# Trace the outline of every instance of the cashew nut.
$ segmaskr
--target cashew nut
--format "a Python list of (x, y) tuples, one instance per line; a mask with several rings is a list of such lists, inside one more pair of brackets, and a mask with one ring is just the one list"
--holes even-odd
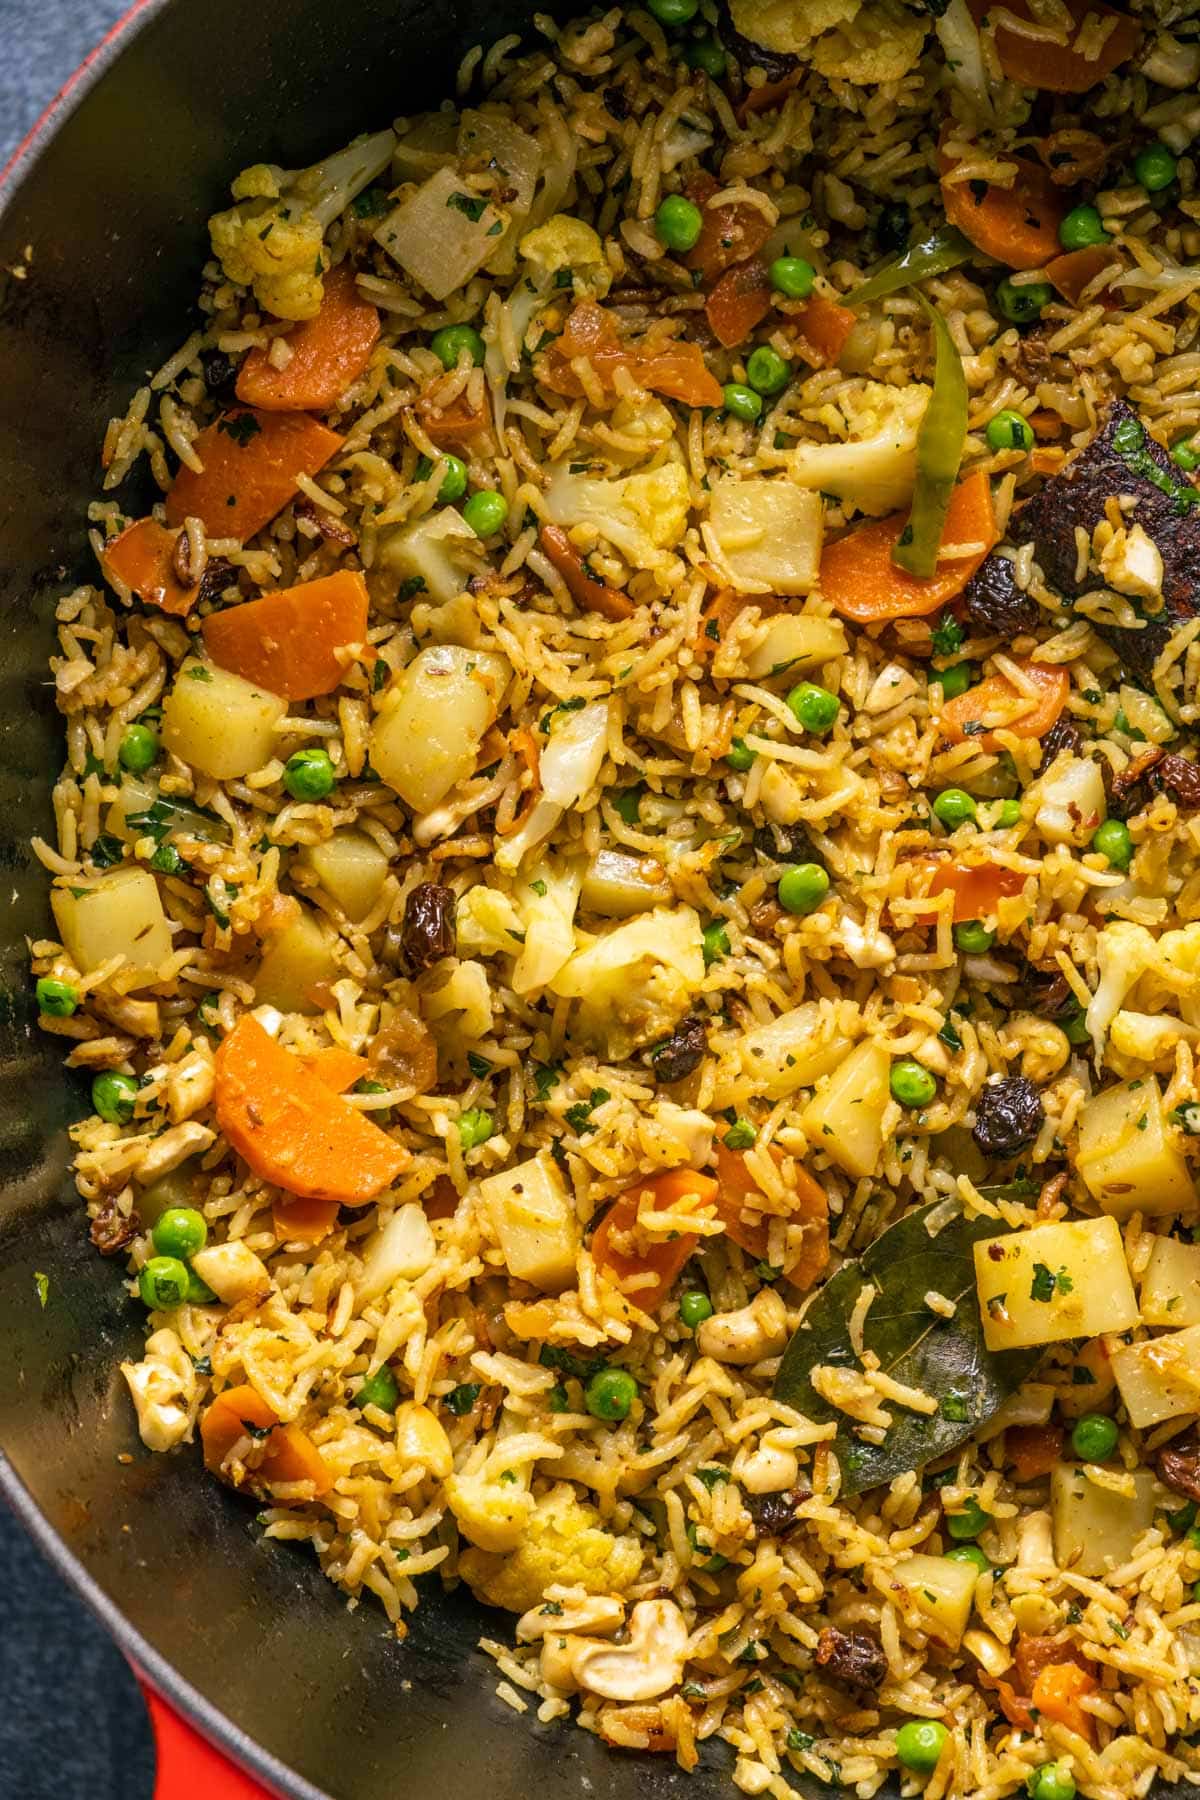
[(212, 1129), (190, 1120), (171, 1127), (153, 1141), (142, 1155), (133, 1171), (137, 1180), (144, 1186), (172, 1171), (191, 1156), (206, 1151), (215, 1141), (216, 1134)]
[(452, 1474), (453, 1457), (449, 1440), (442, 1424), (427, 1406), (414, 1402), (406, 1402), (396, 1410), (395, 1421), (397, 1451), (404, 1466), (421, 1465), (440, 1481)]
[(754, 1495), (783, 1491), (795, 1487), (799, 1473), (798, 1460), (793, 1450), (775, 1447), (764, 1441), (733, 1471), (741, 1487)]
[(625, 1607), (621, 1600), (612, 1596), (587, 1594), (578, 1590), (552, 1585), (545, 1592), (542, 1602), (522, 1615), (516, 1625), (517, 1642), (533, 1642), (550, 1636), (591, 1631), (601, 1636), (616, 1631), (624, 1621)]
[(200, 1050), (194, 1050), (169, 1067), (166, 1076), (166, 1086), (169, 1112), (173, 1124), (178, 1124), (201, 1110), (212, 1098), (215, 1081), (215, 1069), (211, 1056)]
[(1008, 1057), (1021, 1055), (1021, 1074), (1036, 1084), (1046, 1083), (1064, 1067), (1070, 1056), (1070, 1044), (1064, 1032), (1056, 1025), (1031, 1013), (1019, 1013), (1010, 1017), (1000, 1034), (1000, 1041)]
[(121, 1371), (128, 1384), (137, 1414), (140, 1436), (149, 1449), (156, 1451), (173, 1449), (188, 1433), (192, 1425), (198, 1386), (193, 1362), (174, 1331), (163, 1327), (146, 1340), (146, 1358), (138, 1363), (122, 1362)]
[(719, 1362), (735, 1364), (751, 1364), (764, 1358), (781, 1354), (787, 1343), (787, 1316), (783, 1301), (773, 1288), (764, 1286), (747, 1307), (736, 1311), (714, 1314), (700, 1325), (696, 1335), (701, 1353)]
[(541, 1662), (542, 1677), (561, 1691), (583, 1688), (602, 1697), (625, 1702), (649, 1701), (667, 1692), (681, 1679), (688, 1638), (686, 1620), (677, 1605), (668, 1598), (638, 1602), (629, 1617), (629, 1641), (621, 1645), (554, 1633), (544, 1638)]

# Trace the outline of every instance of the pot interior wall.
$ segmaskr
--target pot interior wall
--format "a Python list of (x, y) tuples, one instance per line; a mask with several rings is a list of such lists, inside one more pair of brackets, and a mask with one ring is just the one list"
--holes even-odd
[(139, 32), (116, 53), (13, 192), (0, 226), (0, 839), (6, 909), (0, 946), (0, 1440), (29, 1496), (97, 1586), (188, 1684), (303, 1779), (340, 1800), (392, 1800), (402, 1786), (433, 1789), (451, 1767), (456, 1786), (514, 1800), (542, 1786), (565, 1796), (595, 1784), (614, 1796), (685, 1789), (673, 1762), (608, 1756), (585, 1733), (523, 1721), (495, 1698), (493, 1666), (473, 1648), (481, 1629), (504, 1629), (463, 1595), (431, 1594), (402, 1646), (372, 1601), (351, 1614), (306, 1553), (260, 1542), (248, 1506), (202, 1475), (195, 1453), (158, 1458), (142, 1450), (117, 1363), (140, 1347), (142, 1322), (116, 1267), (91, 1251), (68, 1170), (67, 1125), (86, 1110), (83, 1080), (62, 1070), (60, 1047), (35, 1029), (24, 939), (46, 931), (46, 879), (27, 848), (31, 831), (51, 834), (50, 781), (62, 763), (62, 733), (46, 674), (55, 599), (93, 573), (84, 509), (99, 485), (98, 449), (106, 421), (185, 334), (206, 242), (203, 223), (239, 167), (262, 158), (301, 165), (354, 134), (450, 91), (463, 48), (519, 25), (523, 14), (476, 0), (358, 0), (335, 8), (308, 0), (205, 0), (201, 7), (150, 0)]

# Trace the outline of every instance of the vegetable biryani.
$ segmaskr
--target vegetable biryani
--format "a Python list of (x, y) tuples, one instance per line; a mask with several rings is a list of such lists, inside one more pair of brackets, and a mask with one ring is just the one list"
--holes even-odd
[(216, 217), (191, 334), (107, 430), (91, 527), (101, 579), (61, 599), (54, 680), (68, 735), (46, 865), (58, 938), (31, 946), (41, 1020), (93, 1082), (74, 1164), (96, 1248), (123, 1261), (148, 1327), (143, 1359), (122, 1365), (143, 1441), (254, 1497), (268, 1538), (306, 1541), (351, 1601), (373, 1594), (399, 1635), (425, 1581), (463, 1582), (498, 1613), (487, 1640), (508, 1705), (695, 1766), (705, 1738), (724, 1739), (745, 1793), (839, 1786), (869, 1797), (898, 1768), (906, 1794), (1129, 1799), (1155, 1779), (1200, 1781), (1200, 1212), (1200, 759), (1200, 188), (1200, 19), (1189, 0), (936, 0), (651, 0), (471, 51), (450, 101), (299, 170), (249, 167)]

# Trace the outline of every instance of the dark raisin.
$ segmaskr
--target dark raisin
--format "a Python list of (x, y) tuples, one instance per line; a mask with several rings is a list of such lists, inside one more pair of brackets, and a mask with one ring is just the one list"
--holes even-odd
[(707, 1046), (705, 1023), (700, 1017), (690, 1016), (683, 1019), (671, 1036), (650, 1051), (650, 1063), (657, 1081), (670, 1084), (679, 1081), (692, 1074), (701, 1065)]
[(223, 591), (235, 581), (235, 572), (233, 566), (226, 559), (219, 557), (208, 557), (200, 582), (197, 600), (198, 605), (215, 601)]
[(742, 1503), (750, 1515), (758, 1535), (778, 1537), (785, 1536), (799, 1524), (799, 1507), (811, 1498), (811, 1490), (799, 1487), (791, 1490), (761, 1494), (746, 1494)]
[(756, 829), (753, 838), (753, 848), (772, 863), (789, 863), (812, 862), (829, 872), (827, 860), (814, 843), (805, 826), (800, 823), (784, 826), (769, 823)]
[(1162, 1449), (1157, 1456), (1157, 1470), (1160, 1478), (1167, 1487), (1193, 1501), (1200, 1502), (1200, 1440), (1193, 1434), (1187, 1434)]
[(1185, 756), (1170, 753), (1163, 755), (1151, 772), (1150, 783), (1156, 790), (1168, 792), (1181, 809), (1188, 812), (1200, 809), (1200, 765)]
[(729, 56), (739, 64), (743, 72), (756, 68), (762, 71), (768, 81), (773, 83), (782, 80), (798, 66), (799, 59), (790, 53), (770, 51), (737, 31), (728, 13), (723, 11), (719, 28), (721, 42)]
[(1163, 759), (1165, 753), (1159, 746), (1152, 746), (1133, 759), (1124, 771), (1115, 775), (1111, 773), (1111, 766), (1105, 758), (1101, 764), (1105, 780), (1107, 808), (1110, 815), (1124, 821), (1144, 809), (1150, 802), (1152, 795), (1150, 773)]
[(234, 358), (214, 348), (201, 352), (200, 361), (204, 383), (210, 395), (225, 405), (231, 405), (236, 398), (235, 387), (238, 365)]
[(1042, 739), (1042, 756), (1041, 769), (1046, 769), (1059, 754), (1066, 752), (1072, 755), (1078, 754), (1082, 744), (1082, 734), (1077, 724), (1063, 715), (1052, 725)]
[(975, 1142), (985, 1155), (1002, 1158), (1013, 1155), (1036, 1137), (1045, 1119), (1045, 1110), (1040, 1094), (1032, 1082), (1024, 1076), (1010, 1075), (986, 1083), (975, 1100), (976, 1119), (972, 1132)]
[(455, 895), (450, 888), (431, 882), (421, 882), (409, 894), (406, 901), (401, 934), (401, 948), (404, 959), (414, 974), (426, 969), (443, 958), (452, 955), (455, 949)]
[(113, 1255), (124, 1249), (143, 1229), (138, 1212), (132, 1208), (127, 1216), (119, 1209), (115, 1195), (104, 1199), (99, 1210), (91, 1221), (89, 1235), (94, 1246), (104, 1255)]
[(901, 252), (908, 248), (911, 229), (910, 213), (907, 204), (899, 201), (883, 206), (875, 227), (875, 236), (880, 249), (886, 252)]
[(358, 541), (355, 532), (323, 507), (318, 506), (305, 495), (294, 503), (294, 515), (299, 519), (304, 519), (313, 526), (322, 538), (348, 548), (354, 547)]
[(1012, 1010), (1017, 1011), (1028, 1011), (1050, 1021), (1057, 1021), (1074, 1016), (1079, 1007), (1066, 980), (1056, 968), (1043, 969), (1035, 965), (1028, 965), (1020, 981), (1012, 992)]
[(1040, 610), (1036, 601), (1019, 587), (1014, 577), (1012, 561), (995, 553), (987, 558), (962, 591), (968, 621), (982, 632), (1009, 637), (1034, 630), (1039, 620)]
[(820, 1632), (814, 1660), (834, 1679), (862, 1689), (874, 1690), (881, 1686), (888, 1672), (888, 1661), (880, 1641), (871, 1632), (859, 1631), (843, 1633), (833, 1627), (827, 1627)]
[(610, 85), (603, 90), (602, 97), (606, 109), (614, 119), (623, 122), (630, 116), (630, 103), (624, 91), (616, 85)]

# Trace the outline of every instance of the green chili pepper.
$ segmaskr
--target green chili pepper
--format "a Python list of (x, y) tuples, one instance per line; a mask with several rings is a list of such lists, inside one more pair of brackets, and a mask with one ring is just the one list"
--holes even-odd
[(934, 275), (942, 273), (966, 262), (974, 253), (967, 239), (955, 227), (946, 225), (887, 261), (874, 275), (842, 298), (842, 304), (853, 307), (869, 303)]
[(917, 474), (910, 517), (893, 551), (893, 561), (913, 577), (928, 578), (934, 574), (946, 517), (965, 446), (968, 415), (968, 393), (962, 361), (943, 317), (918, 293), (916, 297), (929, 319), (933, 330), (936, 354), (933, 390), (920, 427), (917, 442)]

